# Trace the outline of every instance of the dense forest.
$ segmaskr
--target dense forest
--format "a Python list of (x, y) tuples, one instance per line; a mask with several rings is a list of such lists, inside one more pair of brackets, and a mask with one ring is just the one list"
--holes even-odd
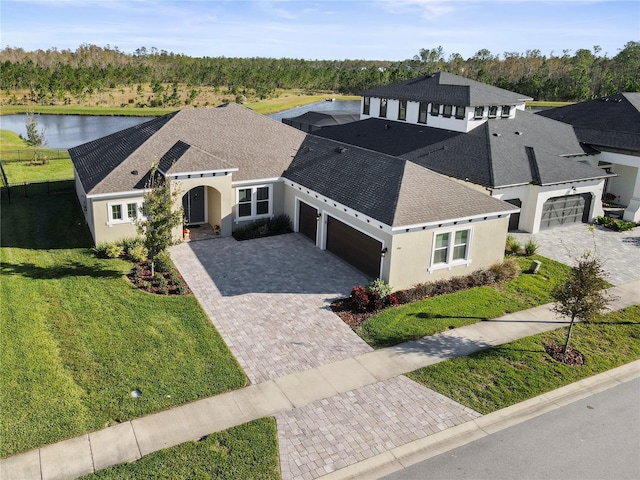
[[(283, 89), (356, 94), (369, 87), (401, 81), (436, 71), (446, 71), (547, 101), (580, 101), (622, 91), (640, 91), (640, 42), (630, 41), (613, 58), (601, 54), (601, 47), (577, 50), (572, 56), (567, 50), (560, 55), (544, 55), (538, 50), (495, 54), (483, 48), (468, 60), (457, 54), (446, 55), (442, 47), (423, 49), (412, 58), (400, 62), (353, 60), (316, 60), (261, 58), (192, 57), (143, 47), (130, 54), (122, 52), (116, 47), (83, 44), (74, 51), (53, 49), (28, 52), (20, 48), (7, 47), (0, 51), (0, 88), (9, 103), (74, 103), (97, 92), (127, 87), (138, 92), (137, 106), (177, 106), (194, 102), (202, 88), (211, 88), (225, 94), (266, 98)], [(152, 95), (142, 95), (151, 88)]]

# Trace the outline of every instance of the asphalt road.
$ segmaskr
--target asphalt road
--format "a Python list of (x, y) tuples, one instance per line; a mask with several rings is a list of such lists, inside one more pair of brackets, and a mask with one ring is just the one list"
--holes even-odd
[(609, 480), (640, 479), (640, 379), (635, 379), (483, 438), (397, 472), (384, 478), (388, 480), (428, 480), (435, 479), (458, 480), (463, 479), (486, 480), (556, 480)]

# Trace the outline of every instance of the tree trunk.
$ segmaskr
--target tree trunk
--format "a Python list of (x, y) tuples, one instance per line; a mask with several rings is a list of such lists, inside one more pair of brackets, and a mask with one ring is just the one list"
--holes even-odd
[(155, 262), (152, 260), (150, 263), (151, 269), (151, 274), (153, 278), (155, 275)]
[(572, 317), (569, 327), (569, 328), (565, 343), (563, 350), (563, 354), (566, 355), (572, 332), (572, 330), (574, 323), (575, 317)]

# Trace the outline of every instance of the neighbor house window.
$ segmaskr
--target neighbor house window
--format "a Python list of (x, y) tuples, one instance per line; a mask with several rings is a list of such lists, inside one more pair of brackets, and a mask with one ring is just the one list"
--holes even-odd
[(488, 117), (491, 118), (496, 118), (497, 114), (497, 106), (490, 106), (488, 112)]
[(436, 235), (433, 250), (433, 260), (432, 264), (435, 268), (449, 265), (463, 263), (469, 261), (469, 250), (471, 233), (470, 229), (461, 230), (442, 233)]
[(110, 202), (108, 205), (108, 212), (109, 216), (107, 224), (124, 223), (132, 223), (141, 218), (143, 218), (142, 211), (142, 201), (138, 201), (136, 202), (116, 203)]
[(465, 107), (463, 106), (456, 106), (455, 109), (455, 118), (460, 119), (464, 119), (465, 115)]
[(444, 105), (443, 110), (443, 116), (449, 118), (452, 116), (452, 109), (453, 109), (452, 105)]
[(430, 112), (432, 116), (438, 116), (440, 112), (440, 104), (438, 103), (432, 103)]
[(267, 216), (271, 215), (272, 207), (271, 200), (272, 202), (271, 186), (253, 186), (255, 187), (237, 188), (237, 220), (245, 220)]
[(406, 120), (406, 116), (407, 102), (406, 100), (399, 100), (399, 105), (398, 120)]
[(370, 114), (370, 97), (364, 97), (363, 100), (363, 114), (368, 115)]
[(427, 115), (428, 103), (426, 102), (420, 102), (419, 105), (419, 110), (418, 123), (426, 123), (427, 121)]
[(386, 118), (387, 114), (387, 99), (381, 99), (380, 102), (379, 117), (382, 118)]
[(503, 105), (502, 108), (501, 116), (504, 117), (509, 117), (511, 108), (509, 105)]
[(474, 113), (474, 118), (477, 119), (482, 119), (484, 115), (484, 107), (476, 107)]

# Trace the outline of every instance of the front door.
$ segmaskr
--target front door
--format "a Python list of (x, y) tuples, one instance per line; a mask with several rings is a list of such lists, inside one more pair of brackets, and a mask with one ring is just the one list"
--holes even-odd
[(193, 188), (183, 196), (182, 201), (184, 214), (187, 224), (197, 224), (205, 222), (204, 193), (204, 186), (199, 186)]

